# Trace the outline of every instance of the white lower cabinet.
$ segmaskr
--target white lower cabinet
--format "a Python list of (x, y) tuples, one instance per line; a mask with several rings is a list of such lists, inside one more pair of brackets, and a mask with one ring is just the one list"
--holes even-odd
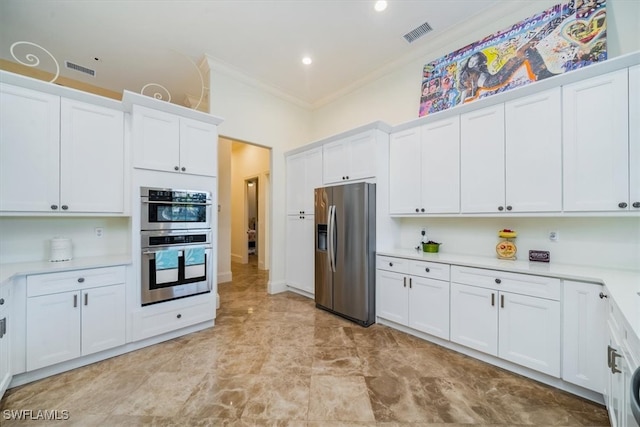
[(314, 215), (287, 215), (286, 242), (286, 268), (285, 275), (287, 285), (311, 294), (315, 294), (315, 288), (314, 265), (315, 261), (314, 238)]
[(562, 376), (564, 380), (599, 393), (603, 393), (605, 386), (605, 372), (603, 368), (606, 354), (603, 350), (606, 346), (606, 313), (607, 305), (604, 292), (604, 286), (591, 283), (585, 283), (565, 280), (563, 284), (563, 369)]
[(538, 371), (556, 377), (560, 377), (560, 281), (557, 279), (473, 268), (453, 266), (451, 270), (451, 341)]
[(377, 260), (377, 274), (378, 298), (377, 315), (388, 320), (443, 339), (449, 340), (449, 265), (379, 256)]
[(11, 347), (10, 342), (12, 335), (12, 324), (13, 320), (9, 314), (11, 302), (11, 290), (12, 282), (0, 284), (0, 400), (8, 387), (12, 379), (11, 362)]
[(119, 266), (27, 276), (26, 369), (30, 371), (125, 344), (125, 266)]

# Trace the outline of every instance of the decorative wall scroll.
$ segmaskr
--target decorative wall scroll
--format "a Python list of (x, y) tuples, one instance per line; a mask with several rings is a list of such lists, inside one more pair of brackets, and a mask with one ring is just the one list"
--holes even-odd
[(510, 28), (496, 33), (444, 56), (424, 66), (420, 101), (419, 116), (424, 116), (550, 77), (606, 60), (607, 56), (606, 35), (606, 0), (572, 0), (567, 3), (559, 4), (514, 25)]
[[(52, 60), (55, 65), (56, 70), (53, 77), (49, 82), (52, 83), (56, 81), (60, 74), (60, 66), (53, 54), (43, 47), (35, 43), (24, 41), (19, 41), (12, 44), (10, 48), (10, 52), (13, 58), (20, 64), (30, 67), (39, 67), (41, 64), (41, 60), (37, 53), (26, 53), (18, 52), (20, 46), (34, 47), (46, 53)], [(142, 87), (139, 93), (146, 96), (150, 96), (156, 99), (170, 102), (172, 98), (169, 90), (163, 85), (156, 83), (148, 83)], [(201, 88), (199, 101), (192, 109), (198, 109), (205, 96), (205, 85), (204, 78), (200, 69), (190, 58), (183, 54), (176, 52), (185, 57), (187, 61), (193, 65), (197, 72), (200, 80)]]

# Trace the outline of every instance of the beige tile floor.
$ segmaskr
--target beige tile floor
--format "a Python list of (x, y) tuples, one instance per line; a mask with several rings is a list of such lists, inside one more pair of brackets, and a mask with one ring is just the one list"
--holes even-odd
[[(609, 426), (608, 417), (603, 407), (380, 325), (364, 328), (315, 308), (312, 300), (290, 293), (268, 296), (265, 291), (267, 276), (253, 262), (248, 265), (233, 264), (233, 282), (219, 285), (221, 304), (215, 327), (10, 390), (0, 403), (0, 426), (21, 425), (134, 426), (139, 425), (176, 426), (371, 426), (424, 426), (487, 425), (496, 426)], [(68, 410), (69, 420), (53, 422), (35, 421), (24, 423), (5, 419), (6, 410), (30, 410)]]

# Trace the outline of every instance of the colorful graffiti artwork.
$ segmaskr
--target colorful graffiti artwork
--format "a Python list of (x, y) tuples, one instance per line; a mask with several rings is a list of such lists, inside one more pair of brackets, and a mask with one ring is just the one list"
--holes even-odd
[(448, 109), (460, 104), (467, 103), (559, 74), (607, 60), (606, 31), (606, 0), (572, 0), (567, 3), (559, 4), (514, 25), (510, 28), (496, 33), (424, 65), (420, 100), (419, 117)]

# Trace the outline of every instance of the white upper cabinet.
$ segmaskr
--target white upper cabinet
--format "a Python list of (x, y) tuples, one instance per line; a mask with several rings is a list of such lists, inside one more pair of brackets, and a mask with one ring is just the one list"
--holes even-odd
[(323, 145), (323, 165), (322, 174), (324, 183), (328, 184), (358, 180), (375, 177), (376, 173), (376, 157), (375, 134), (375, 130), (370, 130), (359, 134), (341, 139)]
[(314, 215), (314, 189), (322, 186), (322, 148), (316, 148), (304, 152), (286, 157), (286, 172), (287, 214), (292, 215)]
[(412, 214), (419, 213), (420, 208), (424, 208), (422, 202), (421, 169), (422, 164), (421, 153), (421, 127), (416, 127), (411, 129), (390, 134), (389, 153), (390, 214)]
[(505, 210), (505, 185), (504, 162), (505, 157), (504, 110), (504, 105), (500, 104), (461, 115), (461, 212), (466, 213), (497, 213)]
[(422, 164), (421, 168), (422, 176), (422, 200), (427, 213), (458, 213), (460, 209), (460, 119), (458, 115), (447, 119), (441, 120), (422, 126)]
[(640, 64), (629, 69), (629, 158), (630, 176), (629, 180), (630, 186), (629, 190), (630, 192), (629, 204), (632, 211), (640, 211), (640, 123), (638, 119), (640, 116)]
[(103, 107), (62, 98), (61, 103), (60, 201), (63, 209), (67, 205), (70, 212), (124, 212), (124, 128), (122, 112)]
[(505, 120), (506, 148), (505, 155), (506, 193), (505, 202), (507, 211), (516, 212), (559, 212), (562, 208), (562, 130), (561, 91), (559, 87), (509, 102), (505, 104)]
[(1, 93), (0, 100), (0, 207), (2, 211), (25, 212), (55, 212), (52, 206), (59, 207), (60, 97), (49, 94), (4, 84), (0, 84)]
[(217, 126), (138, 105), (133, 105), (133, 139), (134, 167), (169, 172), (176, 172), (208, 176), (217, 176)]
[(56, 213), (122, 213), (124, 209), (124, 124), (122, 111), (18, 87), (2, 85), (0, 119), (2, 123), (1, 138), (0, 180), (1, 210), (5, 212)]
[(396, 133), (391, 135), (389, 152), (390, 166), (390, 214), (420, 214), (459, 213), (459, 116), (454, 117)]
[[(629, 157), (628, 72), (624, 69), (571, 84), (563, 87), (563, 172), (564, 194), (563, 207), (565, 211), (618, 211), (629, 210)], [(636, 127), (638, 119), (632, 119)]]

